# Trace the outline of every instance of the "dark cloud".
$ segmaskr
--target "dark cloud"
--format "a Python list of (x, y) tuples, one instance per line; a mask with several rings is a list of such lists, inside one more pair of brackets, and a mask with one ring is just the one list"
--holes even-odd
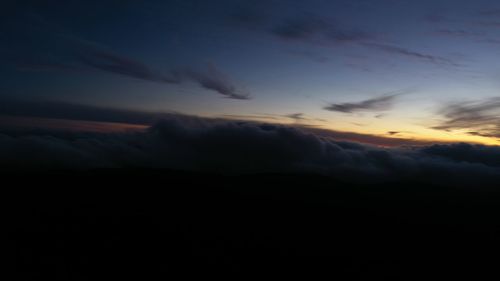
[(380, 97), (369, 99), (363, 101), (351, 103), (343, 103), (331, 104), (323, 108), (326, 110), (338, 112), (348, 113), (352, 113), (362, 111), (384, 111), (389, 109), (392, 107), (394, 100), (401, 94), (391, 94), (385, 95)]
[(435, 129), (448, 131), (459, 130), (467, 130), (472, 135), (496, 138), (500, 138), (500, 98), (492, 98), (487, 100), (472, 102), (460, 102), (446, 105), (440, 110), (439, 114), (443, 116), (444, 120), (439, 124), (431, 127)]
[(147, 81), (170, 84), (179, 84), (186, 80), (195, 82), (205, 89), (219, 93), (227, 98), (244, 100), (250, 98), (249, 93), (242, 93), (242, 90), (235, 86), (228, 77), (221, 72), (215, 64), (209, 64), (205, 70), (200, 70), (192, 68), (177, 69), (173, 69), (165, 73), (154, 69), (143, 62), (136, 59), (98, 48), (88, 45), (81, 44), (77, 50), (76, 60), (83, 65), (78, 65), (62, 63), (17, 63), (18, 69), (32, 71), (61, 71), (65, 72), (84, 71), (86, 70), (84, 66), (94, 69), (110, 73)]
[[(148, 63), (128, 55), (119, 53), (99, 43), (84, 39), (45, 21), (38, 25), (28, 20), (24, 31), (11, 39), (19, 41), (18, 36), (24, 39), (17, 43), (27, 48), (10, 48), (8, 61), (13, 63), (18, 70), (35, 71), (81, 72), (95, 70), (151, 82), (170, 84), (180, 84), (186, 81), (191, 81), (196, 83), (207, 90), (215, 92), (227, 98), (238, 99), (249, 99), (249, 93), (244, 93), (234, 84), (227, 75), (223, 75), (215, 64), (211, 64), (205, 69), (199, 69), (191, 66), (183, 67), (170, 66), (168, 70), (159, 70)], [(36, 52), (30, 48), (37, 45)]]
[(162, 112), (149, 112), (128, 110), (70, 103), (54, 101), (30, 101), (1, 99), (0, 102), (0, 115), (47, 118), (59, 119), (76, 120), (96, 121), (103, 122), (112, 122), (133, 124), (150, 125), (160, 119), (170, 117), (174, 113)]
[[(351, 43), (392, 54), (403, 56), (435, 64), (453, 66), (460, 66), (459, 64), (450, 59), (430, 54), (423, 53), (395, 45), (392, 45), (379, 40), (375, 34), (362, 30), (347, 28), (332, 19), (327, 20), (317, 16), (309, 15), (286, 17), (285, 18), (276, 16), (274, 21), (270, 20), (271, 16), (267, 16), (255, 10), (250, 9), (238, 10), (237, 17), (232, 13), (231, 19), (243, 24), (246, 28), (258, 31), (265, 32), (284, 40), (292, 42), (302, 42), (321, 46), (325, 46), (329, 43), (339, 44), (340, 43)], [(305, 56), (317, 60), (316, 55), (305, 54)]]
[[(7, 128), (27, 127), (31, 128), (46, 127), (66, 127), (75, 126), (75, 130), (81, 130), (83, 126), (91, 130), (96, 127), (101, 131), (105, 131), (116, 123), (143, 126), (149, 126), (159, 120), (164, 119), (180, 118), (185, 121), (198, 118), (171, 112), (158, 112), (138, 111), (115, 108), (103, 107), (54, 101), (26, 101), (1, 99), (0, 104), (0, 127)], [(337, 139), (346, 140), (385, 146), (412, 145), (422, 145), (428, 143), (411, 139), (395, 138), (389, 138), (373, 135), (312, 128), (316, 125), (324, 124), (327, 120), (306, 115), (302, 113), (295, 113), (285, 115), (271, 114), (235, 115), (227, 114), (211, 119), (206, 119), (213, 123), (231, 120), (240, 120), (240, 122), (250, 122), (247, 120), (257, 120), (261, 122), (277, 123), (286, 118), (294, 120), (294, 126), (307, 128), (307, 130), (313, 130), (314, 134)], [(88, 121), (95, 122), (90, 127), (78, 121)], [(78, 123), (66, 122), (71, 120)], [(110, 123), (103, 127), (104, 123)]]
[(299, 113), (283, 114), (285, 115), (279, 114), (271, 114), (267, 113), (246, 115), (241, 115), (229, 114), (221, 115), (221, 117), (226, 117), (231, 119), (248, 120), (261, 120), (265, 121), (266, 120), (277, 121), (286, 119), (290, 119), (294, 121), (296, 125), (300, 124), (302, 126), (315, 126), (319, 122), (327, 122), (327, 120), (310, 116), (304, 113), (298, 112)]
[(391, 135), (396, 135), (402, 133), (398, 131), (388, 131), (387, 134), (393, 136)]
[[(318, 136), (339, 140), (363, 143), (373, 145), (388, 147), (405, 146), (419, 146), (437, 143), (434, 141), (430, 142), (408, 138), (398, 138), (394, 137), (388, 138), (384, 136), (333, 130), (320, 128), (319, 126), (329, 122), (329, 121), (321, 118), (317, 118), (300, 113), (294, 113), (285, 115), (273, 114), (236, 115), (221, 115), (221, 118), (228, 120), (240, 120), (240, 122), (250, 122), (247, 120), (257, 120), (263, 122), (277, 123), (285, 117), (296, 121), (292, 124), (289, 124), (288, 126), (300, 129)], [(365, 126), (362, 124), (356, 124), (360, 126)]]
[(246, 120), (268, 120), (277, 121), (280, 119), (279, 116), (275, 115), (267, 114), (240, 114), (242, 115), (236, 114), (224, 114), (219, 116), (226, 119)]
[(306, 118), (303, 113), (295, 113), (291, 114), (288, 114), (284, 116), (292, 119), (296, 121), (298, 121), (306, 119)]
[(218, 93), (228, 98), (234, 99), (245, 100), (250, 99), (249, 93), (244, 93), (230, 82), (228, 78), (213, 64), (209, 64), (207, 70), (203, 72), (194, 70), (188, 70), (185, 72), (186, 76), (190, 78), (204, 88), (208, 90), (216, 91)]
[(155, 70), (154, 70), (144, 63), (128, 57), (105, 51), (91, 49), (79, 55), (80, 61), (86, 65), (96, 69), (108, 72), (148, 81), (166, 83), (177, 84), (181, 82), (181, 78), (179, 73), (172, 72), (167, 75)]
[(292, 18), (286, 19), (272, 28), (270, 33), (282, 39), (295, 41), (303, 41), (320, 40), (329, 41), (337, 43), (348, 42), (357, 42), (370, 39), (372, 36), (368, 33), (357, 30), (352, 30), (341, 27), (337, 24), (333, 24), (319, 18), (311, 17), (300, 17)]
[(264, 32), (284, 40), (302, 42), (315, 44), (336, 43), (355, 43), (373, 39), (374, 35), (364, 31), (346, 27), (331, 19), (325, 19), (315, 15), (308, 14), (296, 15), (285, 17), (281, 15), (270, 15), (265, 13), (266, 7), (259, 9), (252, 7), (239, 7), (235, 12), (230, 14), (229, 18), (232, 25), (236, 25), (251, 30)]
[(319, 20), (306, 20), (292, 19), (288, 20), (274, 28), (271, 32), (275, 35), (281, 38), (289, 40), (302, 40), (309, 39), (314, 36), (325, 31), (329, 27), (323, 21)]
[(249, 93), (244, 93), (233, 84), (228, 77), (221, 72), (215, 64), (209, 63), (205, 70), (201, 70), (190, 68), (178, 69), (170, 70), (168, 74), (164, 74), (151, 68), (144, 63), (134, 59), (98, 49), (83, 43), (80, 49), (84, 51), (79, 56), (80, 60), (86, 65), (96, 69), (112, 73), (149, 81), (172, 84), (178, 84), (185, 80), (190, 80), (195, 82), (205, 89), (216, 92), (227, 98), (244, 100), (249, 98)]
[(396, 148), (390, 149), (370, 146), (352, 142), (338, 141), (319, 135), (307, 130), (278, 125), (262, 124), (247, 122), (222, 122), (216, 123), (203, 119), (192, 119), (187, 121), (180, 117), (159, 122), (145, 132), (115, 134), (79, 133), (58, 132), (58, 131), (10, 133), (6, 132), (0, 134), (0, 167), (3, 171), (22, 170), (117, 168), (128, 167), (181, 169), (223, 173), (288, 172), (309, 172), (322, 174), (350, 181), (360, 181), (375, 182), (410, 179), (448, 184), (469, 184), (484, 185), (500, 179), (500, 150), (495, 147), (465, 145), (439, 145), (416, 148)]
[(205, 89), (216, 92), (227, 98), (244, 100), (250, 98), (248, 93), (244, 93), (233, 84), (228, 77), (221, 72), (215, 64), (209, 63), (204, 71), (192, 68), (177, 69), (171, 70), (168, 74), (164, 74), (151, 68), (144, 63), (134, 59), (113, 53), (91, 48), (87, 46), (79, 57), (83, 63), (96, 69), (112, 73), (149, 81), (172, 84), (178, 84), (185, 80), (190, 80), (195, 82)]
[(46, 72), (58, 71), (65, 72), (76, 72), (85, 71), (85, 69), (80, 66), (77, 66), (63, 63), (59, 63), (27, 62), (16, 62), (17, 69), (23, 71)]
[(438, 144), (423, 148), (422, 147), (422, 152), (429, 154), (438, 156), (458, 162), (476, 163), (480, 163), (486, 165), (494, 167), (500, 167), (500, 147), (494, 146), (475, 145), (471, 144), (463, 143), (456, 144)]
[(430, 14), (425, 16), (424, 19), (424, 20), (429, 22), (432, 23), (439, 23), (448, 22), (449, 20), (446, 16), (441, 13), (432, 13)]
[(478, 37), (479, 35), (480, 34), (476, 33), (461, 29), (441, 29), (437, 31), (437, 34), (446, 35), (446, 36), (463, 37)]
[(299, 124), (303, 126), (312, 126), (310, 127), (318, 126), (318, 124), (328, 122), (327, 120), (320, 118), (316, 118), (308, 115), (304, 113), (294, 113), (290, 114), (286, 114), (282, 116), (293, 120), (296, 124)]
[(266, 13), (266, 11), (269, 11), (269, 1), (252, 1), (251, 4), (238, 5), (233, 11), (229, 13), (228, 19), (231, 25), (235, 25), (249, 29), (261, 29), (266, 26), (269, 22), (271, 16)]
[(289, 51), (288, 53), (311, 60), (311, 61), (319, 63), (325, 63), (329, 61), (330, 59), (326, 56), (321, 55), (321, 54), (309, 51)]
[(415, 51), (401, 47), (393, 45), (376, 43), (362, 43), (362, 45), (368, 47), (377, 49), (387, 53), (399, 55), (409, 57), (431, 63), (440, 65), (455, 66), (460, 66), (459, 64), (449, 59), (442, 57), (428, 54)]
[[(298, 41), (310, 43), (332, 42), (336, 43), (347, 42), (354, 42), (371, 38), (372, 36), (365, 32), (344, 27), (332, 19), (327, 20), (318, 16), (307, 13), (285, 16), (281, 14), (269, 14), (270, 6), (274, 5), (268, 1), (262, 2), (252, 2), (252, 5), (244, 5), (240, 6), (232, 13), (230, 13), (229, 18), (231, 25), (235, 25), (248, 29), (267, 33), (284, 40), (293, 41)], [(280, 7), (274, 7), (275, 10)]]
[(496, 21), (474, 21), (473, 24), (486, 27), (491, 27), (496, 28), (500, 27), (500, 22)]
[(478, 13), (481, 16), (491, 16), (495, 17), (500, 16), (500, 9), (490, 9), (486, 10), (483, 10)]

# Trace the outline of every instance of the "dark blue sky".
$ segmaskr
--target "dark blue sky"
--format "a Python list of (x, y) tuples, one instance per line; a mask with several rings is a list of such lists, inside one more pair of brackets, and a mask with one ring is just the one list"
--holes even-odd
[[(408, 1), (402, 0), (268, 1), (2, 1), (0, 18), (1, 99), (19, 107), (3, 109), (4, 114), (30, 111), (29, 103), (60, 105), (65, 103), (140, 111), (176, 112), (213, 117), (245, 119), (316, 126), (324, 128), (393, 137), (444, 140), (460, 140), (496, 143), (500, 133), (499, 65), (500, 45), (500, 4), (496, 1)], [(55, 117), (38, 108), (37, 117)]]

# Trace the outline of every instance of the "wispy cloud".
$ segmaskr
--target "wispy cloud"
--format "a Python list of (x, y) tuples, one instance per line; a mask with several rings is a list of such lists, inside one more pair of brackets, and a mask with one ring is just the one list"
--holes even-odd
[(278, 15), (271, 15), (264, 12), (270, 10), (268, 7), (260, 5), (242, 6), (228, 16), (231, 24), (251, 30), (264, 32), (281, 39), (292, 42), (316, 43), (321, 43), (330, 42), (335, 43), (354, 42), (371, 39), (373, 35), (364, 31), (346, 27), (334, 20), (330, 19), (326, 19), (316, 15), (306, 14), (286, 16)]
[(344, 28), (337, 24), (334, 24), (322, 19), (313, 17), (303, 17), (301, 18), (289, 18), (278, 24), (271, 29), (272, 34), (282, 39), (289, 40), (299, 40), (304, 41), (315, 40), (323, 40), (337, 43), (348, 42), (357, 42), (370, 39), (372, 37), (369, 33), (358, 30)]
[(304, 115), (304, 113), (295, 113), (291, 114), (288, 114), (284, 116), (292, 119), (298, 121), (306, 119)]
[(461, 66), (452, 60), (446, 58), (425, 53), (423, 53), (401, 47), (393, 45), (386, 44), (374, 43), (368, 42), (370, 43), (362, 43), (362, 45), (367, 47), (374, 48), (379, 50), (390, 54), (394, 54), (408, 57), (435, 64), (441, 65), (456, 66)]
[(325, 33), (330, 28), (328, 24), (322, 20), (318, 19), (299, 19), (293, 18), (295, 19), (288, 19), (281, 23), (271, 29), (271, 33), (283, 39), (290, 40), (307, 40), (317, 35), (321, 35)]
[(209, 63), (206, 71), (205, 72), (190, 69), (185, 71), (186, 77), (190, 78), (204, 88), (208, 90), (214, 91), (226, 97), (226, 98), (244, 100), (250, 99), (249, 94), (244, 92), (233, 85), (226, 75), (221, 72), (215, 65), (216, 64)]
[(182, 70), (178, 69), (170, 70), (167, 74), (154, 70), (146, 64), (140, 61), (124, 56), (109, 52), (95, 50), (91, 50), (80, 56), (82, 62), (87, 65), (96, 69), (112, 73), (148, 81), (172, 84), (178, 84), (185, 80), (191, 80), (199, 84), (202, 88), (219, 93), (226, 98), (244, 100), (250, 98), (249, 94), (245, 93), (231, 82), (227, 75), (223, 74), (221, 70), (213, 63), (207, 64), (206, 70), (200, 70), (192, 68), (186, 68)]
[(286, 114), (277, 114), (265, 113), (245, 115), (239, 114), (225, 114), (220, 117), (225, 118), (239, 120), (253, 120), (264, 121), (274, 123), (289, 123), (290, 119), (294, 125), (311, 127), (318, 126), (323, 123), (328, 122), (327, 120), (321, 118), (317, 118), (306, 114), (301, 112)]
[(389, 110), (393, 105), (395, 99), (403, 93), (396, 93), (384, 95), (380, 97), (373, 98), (357, 102), (339, 103), (332, 103), (325, 107), (324, 108), (325, 110), (346, 113), (353, 113), (363, 111), (373, 111), (371, 112), (384, 111)]
[(29, 117), (57, 119), (94, 121), (101, 122), (110, 122), (134, 124), (145, 125), (150, 125), (159, 119), (171, 117), (174, 113), (170, 112), (154, 112), (138, 111), (89, 105), (72, 103), (57, 101), (16, 100), (10, 99), (0, 99), (0, 115), (10, 116)]
[(78, 55), (79, 60), (84, 64), (93, 68), (112, 73), (149, 81), (156, 82), (176, 84), (182, 82), (179, 73), (172, 72), (168, 74), (164, 74), (159, 71), (153, 69), (146, 64), (138, 60), (132, 58), (101, 50), (86, 48), (84, 52)]
[(482, 10), (478, 12), (478, 15), (483, 16), (491, 16), (495, 17), (500, 16), (500, 9), (494, 8), (492, 9), (488, 9)]
[(480, 34), (462, 29), (440, 29), (436, 31), (437, 34), (442, 35), (456, 37), (463, 37), (461, 38), (468, 37), (476, 37), (480, 36)]
[(446, 105), (440, 110), (439, 114), (443, 116), (444, 120), (439, 124), (432, 127), (433, 129), (449, 131), (459, 130), (463, 131), (467, 131), (468, 134), (472, 135), (496, 138), (500, 138), (500, 98), (496, 97), (485, 100), (472, 102), (460, 102)]
[[(380, 40), (375, 34), (362, 30), (346, 27), (333, 20), (310, 15), (282, 18), (272, 21), (263, 16), (258, 16), (258, 12), (253, 11), (246, 13), (240, 13), (237, 18), (239, 23), (244, 23), (245, 27), (254, 30), (265, 32), (285, 41), (290, 42), (300, 42), (324, 47), (333, 44), (354, 44), (375, 50), (387, 53), (419, 60), (424, 62), (442, 65), (455, 66), (460, 66), (459, 64), (450, 59), (390, 44)], [(236, 20), (233, 16), (231, 20)]]
[[(26, 30), (22, 35), (29, 38), (25, 40), (42, 41), (43, 45), (42, 51), (34, 53), (30, 44), (29, 52), (21, 48), (17, 50), (10, 50), (11, 54), (9, 61), (13, 63), (18, 70), (27, 71), (48, 71), (71, 72), (82, 72), (95, 70), (140, 80), (151, 82), (170, 84), (180, 84), (186, 81), (195, 82), (205, 89), (219, 94), (227, 98), (243, 100), (251, 97), (232, 82), (228, 75), (223, 74), (221, 70), (214, 64), (210, 64), (204, 69), (191, 66), (184, 67), (168, 66), (166, 70), (161, 70), (147, 62), (132, 56), (120, 53), (102, 44), (82, 38), (70, 32), (60, 28), (56, 25), (50, 24), (46, 21), (37, 25), (28, 21)], [(36, 28), (38, 32), (35, 34), (31, 31)]]
[(293, 55), (305, 58), (310, 60), (314, 62), (321, 63), (325, 63), (329, 61), (330, 59), (326, 56), (322, 55), (319, 53), (308, 51), (299, 51), (293, 50), (288, 52), (289, 53)]
[(147, 64), (139, 60), (99, 48), (95, 47), (94, 44), (90, 44), (83, 42), (78, 48), (78, 60), (85, 65), (95, 69), (111, 73), (148, 81), (171, 84), (180, 84), (185, 80), (189, 80), (197, 83), (204, 89), (215, 92), (227, 98), (243, 100), (250, 99), (250, 95), (237, 87), (233, 83), (214, 63), (208, 63), (206, 69), (201, 70), (192, 67), (178, 68), (173, 68), (165, 73), (154, 69)]

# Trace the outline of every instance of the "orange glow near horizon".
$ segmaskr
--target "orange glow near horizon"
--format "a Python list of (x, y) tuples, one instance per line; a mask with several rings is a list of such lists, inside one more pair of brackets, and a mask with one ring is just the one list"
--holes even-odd
[(0, 116), (0, 126), (10, 128), (32, 129), (37, 128), (77, 131), (107, 133), (114, 133), (135, 131), (139, 131), (147, 129), (150, 126), (144, 125), (122, 123), (105, 122), (95, 121), (72, 120), (64, 119), (40, 118), (6, 116)]
[[(464, 132), (448, 132), (424, 128), (425, 127), (413, 126), (411, 129), (392, 135), (387, 134), (388, 122), (377, 126), (373, 125), (362, 127), (346, 124), (334, 124), (327, 122), (319, 122), (315, 124), (307, 124), (303, 122), (295, 121), (290, 121), (290, 118), (278, 117), (271, 119), (259, 118), (259, 116), (233, 116), (231, 117), (227, 116), (222, 119), (235, 120), (241, 120), (270, 123), (318, 129), (345, 134), (353, 134), (348, 138), (342, 138), (340, 139), (385, 146), (394, 146), (408, 144), (419, 144), (426, 145), (434, 143), (442, 143), (465, 142), (496, 146), (500, 144), (499, 140), (486, 137), (468, 135)], [(144, 125), (120, 123), (62, 119), (2, 116), (0, 116), (0, 127), (28, 129), (40, 128), (88, 132), (109, 133), (120, 133), (146, 130), (150, 125)], [(379, 141), (369, 141), (370, 137)], [(388, 144), (384, 145), (384, 138)]]
[[(466, 132), (462, 132), (458, 131), (450, 132), (432, 129), (417, 125), (405, 124), (392, 120), (385, 120), (372, 124), (361, 126), (346, 122), (309, 122), (292, 121), (288, 118), (281, 116), (270, 119), (256, 115), (257, 116), (241, 116), (239, 119), (238, 116), (226, 117), (228, 119), (275, 123), (287, 125), (302, 126), (310, 127), (338, 132), (349, 133), (353, 133), (363, 135), (369, 135), (392, 140), (403, 140), (419, 142), (423, 144), (436, 143), (450, 143), (463, 142), (497, 146), (500, 145), (500, 140), (493, 138), (471, 135)], [(392, 128), (407, 128), (393, 135), (387, 134)]]

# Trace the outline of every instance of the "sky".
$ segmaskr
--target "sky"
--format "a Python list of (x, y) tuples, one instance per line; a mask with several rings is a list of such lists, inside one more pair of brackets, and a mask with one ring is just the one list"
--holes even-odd
[(466, 1), (462, 0), (393, 0), (227, 1), (129, 1), (125, 0), (95, 1), (1, 1), (0, 10), (0, 73), (3, 78), (0, 87), (0, 125), (53, 124), (101, 130), (147, 126), (155, 116), (178, 114), (220, 119), (232, 119), (285, 124), (351, 134), (351, 139), (363, 142), (366, 136), (396, 140), (396, 144), (415, 142), (467, 142), (497, 145), (500, 141), (500, 63), (500, 2), (489, 0)]

